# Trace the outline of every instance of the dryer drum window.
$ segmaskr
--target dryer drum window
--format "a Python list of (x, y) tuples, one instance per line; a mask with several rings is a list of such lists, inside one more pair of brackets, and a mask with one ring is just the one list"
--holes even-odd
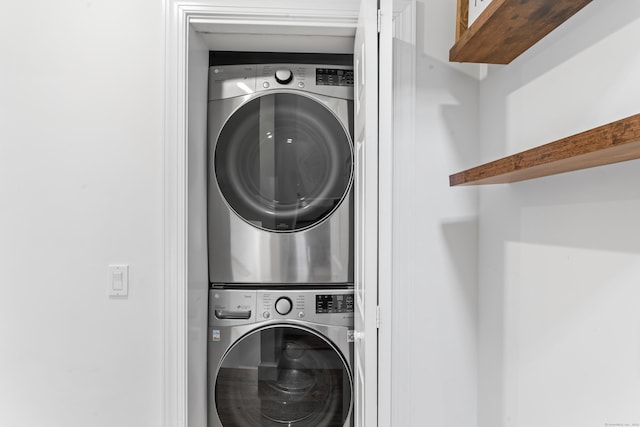
[(352, 391), (351, 378), (346, 365), (338, 350), (318, 335), (297, 327), (270, 326), (249, 334), (236, 343), (224, 357), (215, 379), (215, 401), (217, 414), (224, 427), (280, 427), (285, 426), (308, 427), (343, 427), (351, 407)]
[(244, 220), (260, 228), (273, 231), (295, 231), (311, 227), (328, 217), (340, 204), (348, 192), (351, 183), (353, 167), (353, 153), (349, 135), (334, 114), (322, 104), (306, 96), (289, 93), (276, 93), (261, 96), (250, 101), (241, 107), (230, 117), (221, 130), (215, 146), (214, 165), (217, 184), (227, 203)]

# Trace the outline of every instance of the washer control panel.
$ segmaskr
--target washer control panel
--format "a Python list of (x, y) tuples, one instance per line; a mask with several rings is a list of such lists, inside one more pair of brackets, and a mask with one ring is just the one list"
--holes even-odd
[(316, 313), (353, 313), (354, 309), (354, 294), (316, 294)]
[(209, 325), (228, 326), (280, 320), (295, 320), (335, 326), (352, 326), (354, 313), (354, 293), (352, 288), (339, 289), (289, 290), (284, 289), (264, 290), (240, 289), (222, 289), (212, 288), (209, 294)]
[(257, 291), (257, 307), (256, 311), (258, 316), (256, 320), (291, 319), (303, 320), (316, 323), (346, 326), (352, 324), (354, 311), (354, 294), (352, 289), (327, 289), (325, 290), (298, 290), (294, 291), (282, 290)]

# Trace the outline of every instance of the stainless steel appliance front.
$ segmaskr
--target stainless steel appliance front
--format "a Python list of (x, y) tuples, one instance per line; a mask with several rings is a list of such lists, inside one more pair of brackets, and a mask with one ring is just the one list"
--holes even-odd
[(353, 120), (353, 75), (350, 67), (322, 65), (269, 64), (210, 67), (209, 76), (209, 150), (208, 217), (209, 277), (211, 283), (244, 284), (258, 283), (262, 285), (280, 284), (349, 283), (353, 281), (353, 217), (352, 204), (353, 154), (352, 140)]
[(210, 290), (209, 304), (208, 359), (209, 427), (352, 427), (353, 389), (352, 369), (353, 351), (353, 289), (280, 290), (214, 289)]

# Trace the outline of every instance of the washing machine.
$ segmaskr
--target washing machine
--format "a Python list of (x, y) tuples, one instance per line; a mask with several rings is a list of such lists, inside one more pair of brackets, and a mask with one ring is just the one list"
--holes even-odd
[(208, 241), (210, 282), (216, 284), (333, 284), (353, 282), (353, 202), (352, 189), (354, 162), (352, 138), (353, 130), (353, 70), (346, 66), (298, 64), (250, 64), (246, 65), (212, 66), (209, 70), (208, 134)]
[(208, 427), (352, 427), (353, 393), (352, 363), (353, 357), (353, 289), (292, 290), (285, 288), (277, 289), (225, 289), (211, 288), (209, 301), (208, 360)]

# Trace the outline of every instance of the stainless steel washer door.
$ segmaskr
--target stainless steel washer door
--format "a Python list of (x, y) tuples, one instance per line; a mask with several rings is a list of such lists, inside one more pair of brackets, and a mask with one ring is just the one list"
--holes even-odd
[(214, 172), (219, 189), (230, 208), (245, 221), (264, 230), (283, 232), (296, 231), (312, 227), (331, 215), (347, 195), (351, 183), (353, 167), (353, 155), (349, 135), (334, 114), (322, 104), (306, 96), (293, 93), (271, 93), (254, 99), (240, 107), (226, 122), (217, 139), (214, 155)]
[(343, 427), (349, 418), (352, 398), (351, 376), (344, 360), (337, 349), (323, 337), (304, 328), (289, 326), (268, 326), (244, 336), (226, 353), (216, 374), (214, 391), (216, 412), (222, 426), (227, 427)]

